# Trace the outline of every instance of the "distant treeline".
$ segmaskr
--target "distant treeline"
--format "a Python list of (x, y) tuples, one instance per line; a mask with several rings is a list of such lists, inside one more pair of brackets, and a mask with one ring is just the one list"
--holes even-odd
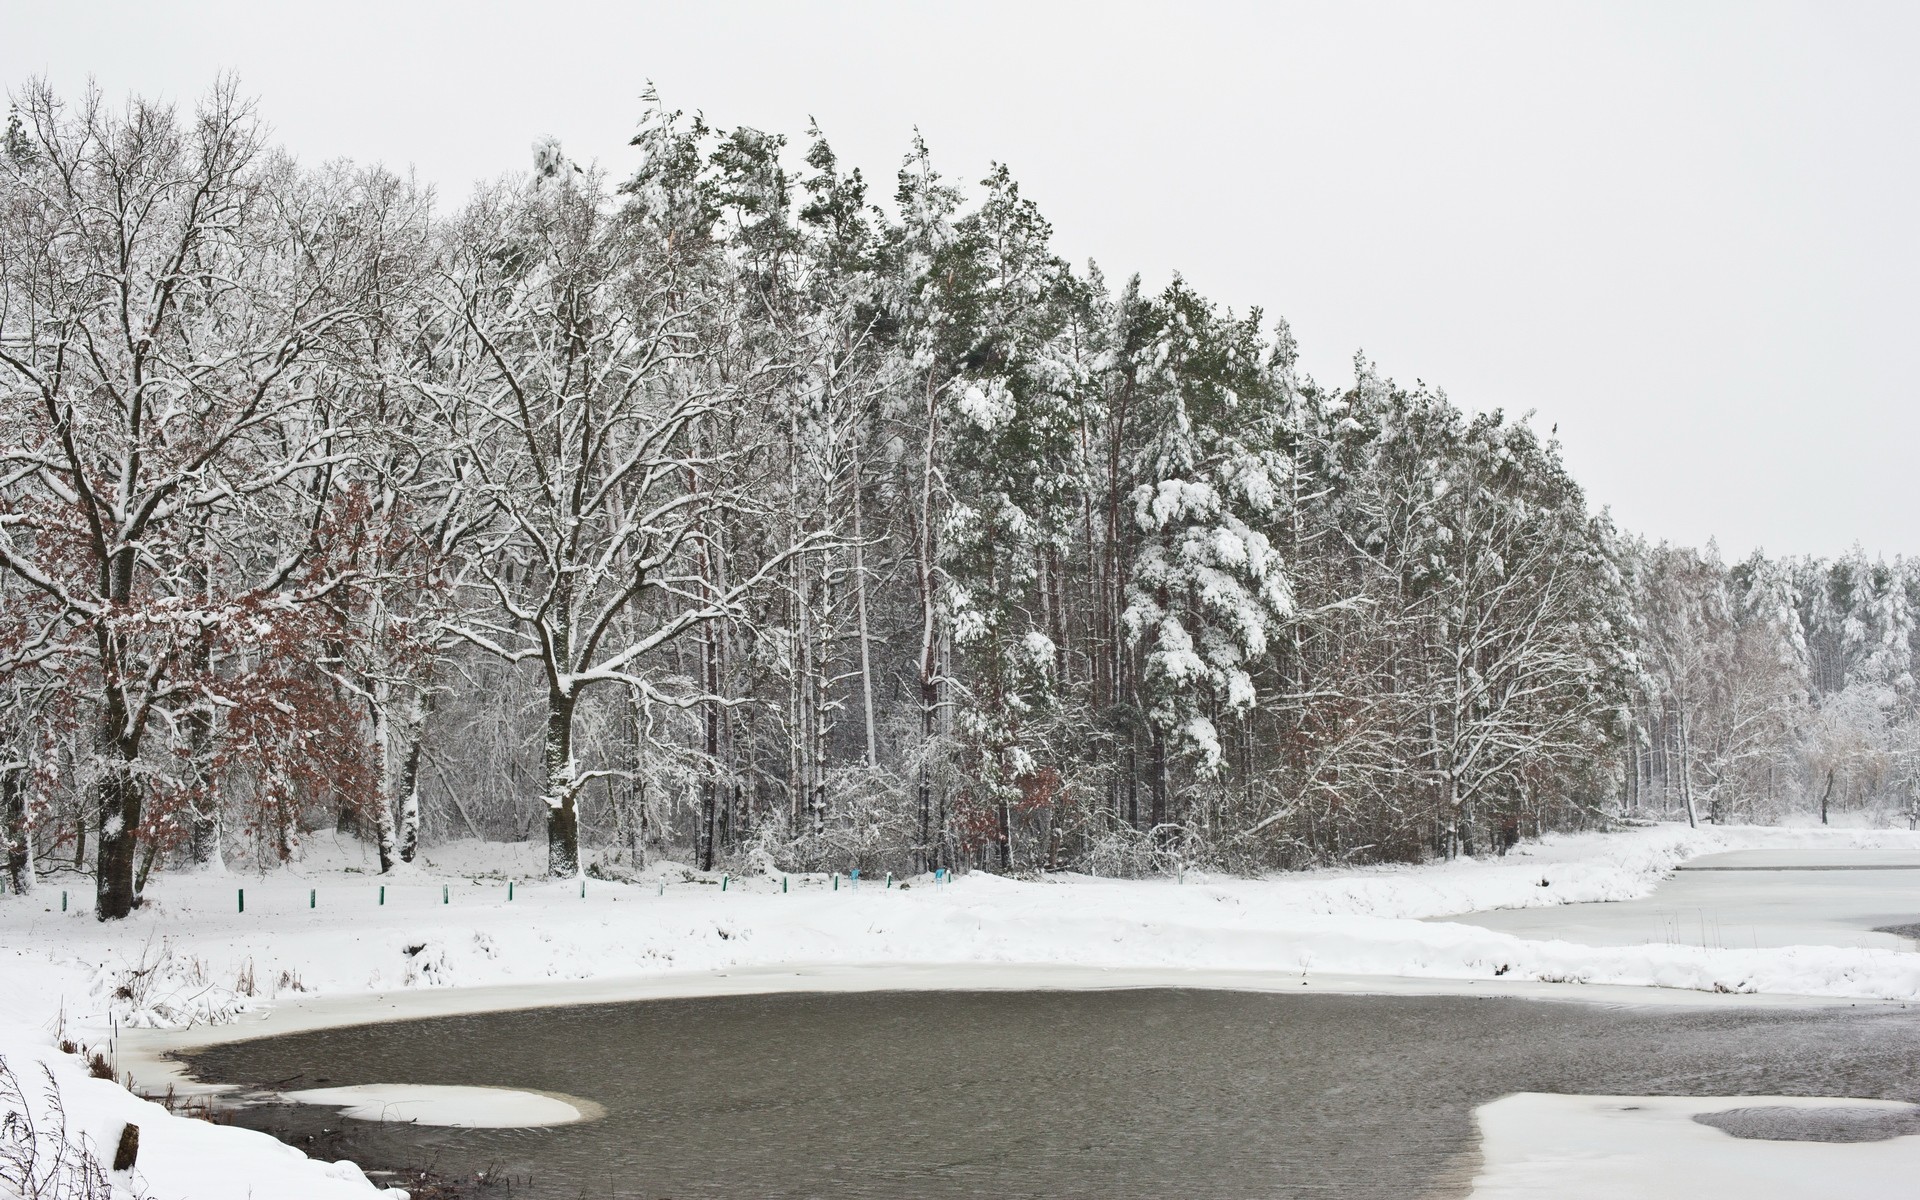
[(65, 103), (37, 83), (19, 92), (0, 161), (0, 760), (15, 886), (36, 870), (95, 869), (104, 916), (126, 913), (155, 865), (285, 857), (322, 824), (372, 837), (384, 866), (411, 857), (419, 837), (547, 835), (552, 872), (620, 871), (652, 855), (708, 866), (1160, 870), (1184, 861), (1241, 870), (1500, 850), (1520, 836), (1646, 810), (1742, 820), (1803, 805), (1907, 804), (1916, 573), (1862, 562), (1739, 565), (1623, 541), (1587, 505), (1550, 438), (1357, 367), (1349, 385), (1307, 379), (1285, 323), (1220, 309), (1179, 280), (1155, 294), (1058, 259), (1047, 222), (998, 166), (966, 201), (916, 140), (883, 204), (812, 130), (800, 155), (780, 137), (646, 108), (635, 175), (611, 181), (544, 143), (525, 172), (445, 209), (405, 176), (343, 163), (308, 168), (269, 147), (251, 108), (223, 86), (192, 112), (90, 95)]
[(1920, 561), (1869, 561), (1859, 549), (1837, 560), (1751, 558), (1729, 567), (1713, 553), (1634, 542), (1620, 552), (1630, 573), (1643, 677), (1634, 697), (1633, 734), (1627, 743), (1626, 807), (1702, 820), (1771, 822), (1789, 814), (1866, 814), (1868, 820), (1920, 825), (1920, 732), (1914, 683), (1920, 656)]

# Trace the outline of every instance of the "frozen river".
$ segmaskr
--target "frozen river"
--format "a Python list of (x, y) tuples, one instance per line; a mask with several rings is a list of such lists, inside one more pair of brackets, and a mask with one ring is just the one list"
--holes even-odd
[(1914, 938), (1876, 930), (1920, 924), (1920, 852), (1875, 850), (1748, 850), (1703, 856), (1690, 861), (1648, 897), (1631, 901), (1490, 911), (1438, 920), (1484, 927), (1531, 939), (1557, 939), (1595, 946), (1674, 944), (1734, 949), (1808, 945), (1879, 948), (1908, 953), (1917, 947)]
[[(1309, 995), (1290, 976), (1260, 992), (1157, 986), (1098, 991), (880, 991), (710, 996), (478, 1013), (330, 1028), (212, 1046), (189, 1055), (195, 1077), (241, 1085), (262, 1099), (238, 1117), (320, 1156), (492, 1181), (523, 1197), (1003, 1197), (1424, 1197), (1475, 1196), (1697, 1196), (1734, 1182), (1750, 1197), (1823, 1195), (1828, 1182), (1909, 1179), (1920, 1164), (1920, 1113), (1836, 1109), (1837, 1128), (1875, 1128), (1872, 1145), (1811, 1145), (1792, 1133), (1743, 1139), (1723, 1129), (1779, 1126), (1779, 1096), (1920, 1102), (1920, 1011), (1893, 1004), (1766, 1006), (1691, 992), (1695, 1005), (1641, 1004), (1628, 988), (1566, 988), (1566, 1002), (1460, 995)], [(1920, 923), (1920, 851), (1745, 851), (1696, 858), (1644, 900), (1483, 912), (1451, 921), (1586, 945), (1847, 946), (1910, 955), (1914, 941), (1875, 929)], [(436, 1109), (494, 1129), (395, 1123), (392, 1117)]]
[(330, 1158), (514, 1177), (513, 1196), (698, 1197), (1417, 1197), (1464, 1196), (1480, 1161), (1473, 1109), (1510, 1093), (1845, 1096), (1920, 1101), (1912, 1049), (1920, 1037), (1920, 1012), (1885, 1007), (1825, 1009), (1678, 1009), (1459, 997), (1326, 996), (1146, 989), (1099, 992), (952, 992), (765, 995), (522, 1011), (334, 1029), (221, 1046), (192, 1056), (196, 1076), (288, 1090), (388, 1082), (494, 1086), (568, 1094), (604, 1107), (601, 1120), (530, 1129), (460, 1129), (372, 1123), (307, 1105), (255, 1107), (241, 1119)]

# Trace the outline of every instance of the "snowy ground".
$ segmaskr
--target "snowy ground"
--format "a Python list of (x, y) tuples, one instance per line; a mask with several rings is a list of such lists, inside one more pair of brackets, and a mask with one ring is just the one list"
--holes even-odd
[[(667, 865), (638, 883), (535, 883), (543, 846), (458, 844), (431, 851), (402, 877), (376, 878), (362, 846), (319, 842), (302, 865), (269, 877), (157, 877), (136, 917), (106, 926), (93, 920), (85, 894), (45, 886), (31, 898), (0, 897), (0, 1051), (23, 1075), (49, 1059), (80, 1122), (109, 1155), (121, 1121), (142, 1124), (141, 1187), (158, 1200), (243, 1196), (242, 1178), (287, 1195), (375, 1195), (356, 1169), (310, 1163), (273, 1143), (245, 1151), (250, 1135), (133, 1108), (139, 1102), (83, 1075), (77, 1060), (48, 1050), (55, 1033), (103, 1050), (144, 1089), (166, 1086), (155, 1052), (207, 1040), (436, 1012), (746, 990), (921, 986), (1102, 987), (1164, 983), (1273, 989), (1420, 990), (1703, 1003), (1920, 1000), (1920, 956), (1849, 924), (1837, 901), (1794, 927), (1793, 945), (1774, 937), (1643, 938), (1594, 936), (1593, 909), (1560, 906), (1643, 899), (1681, 862), (1708, 854), (1766, 848), (1920, 853), (1920, 835), (1899, 831), (1657, 827), (1616, 834), (1551, 838), (1502, 859), (1242, 880), (1206, 878), (1121, 882), (1072, 876), (1022, 882), (975, 874), (939, 887), (923, 877), (899, 886), (802, 876), (722, 880)], [(1553, 912), (1526, 935), (1439, 918), (1497, 909)], [(236, 1139), (222, 1180), (203, 1174), (207, 1137)], [(1702, 872), (1678, 879), (1709, 878), (1754, 886), (1759, 875)], [(1754, 913), (1756, 931), (1781, 915)]]

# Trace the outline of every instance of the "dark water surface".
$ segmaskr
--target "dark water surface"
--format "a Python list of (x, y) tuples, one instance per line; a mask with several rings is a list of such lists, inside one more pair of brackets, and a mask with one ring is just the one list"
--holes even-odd
[(1832, 1095), (1920, 1101), (1920, 1012), (1885, 1008), (1686, 1010), (1474, 998), (1325, 996), (1155, 989), (1102, 992), (938, 992), (769, 995), (646, 1002), (487, 1014), (343, 1028), (223, 1045), (190, 1056), (192, 1074), (205, 1080), (287, 1088), (382, 1083), (486, 1085), (564, 1092), (604, 1104), (604, 1120), (545, 1129), (460, 1131), (344, 1120), (335, 1110), (275, 1104), (246, 1109), (239, 1121), (367, 1166), (427, 1166), (453, 1176), (493, 1168), (533, 1180), (512, 1197), (1217, 1197), (1221, 1198), (1462, 1196), (1478, 1162), (1471, 1109), (1510, 1092), (1711, 1095)]

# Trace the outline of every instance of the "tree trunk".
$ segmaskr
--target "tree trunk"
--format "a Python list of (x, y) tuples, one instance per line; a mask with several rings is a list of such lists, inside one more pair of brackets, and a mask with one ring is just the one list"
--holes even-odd
[[(129, 729), (128, 697), (113, 677), (125, 662), (125, 644), (111, 628), (103, 625), (96, 634), (107, 685), (93, 747), (99, 776), (92, 788), (99, 826), (95, 868), (97, 919), (103, 921), (128, 917), (136, 903), (135, 884), (136, 851), (142, 800), (139, 782), (132, 768), (139, 751), (139, 730)], [(104, 561), (102, 597), (112, 603), (124, 605), (131, 595), (135, 555), (130, 547), (108, 556)]]
[(579, 841), (571, 741), (571, 729), (576, 697), (550, 687), (548, 702), (548, 721), (545, 741), (546, 801), (548, 808), (549, 855), (548, 876), (555, 879), (576, 877), (579, 873)]
[(926, 546), (920, 572), (920, 748), (920, 773), (916, 782), (916, 800), (920, 806), (920, 869), (933, 870), (939, 866), (939, 850), (934, 844), (938, 834), (933, 827), (933, 735), (941, 706), (941, 688), (935, 636), (935, 602), (933, 598), (933, 569), (931, 545)]
[(391, 719), (388, 715), (389, 701), (383, 697), (372, 703), (373, 740), (380, 767), (380, 786), (379, 801), (375, 815), (377, 854), (382, 874), (389, 872), (396, 862), (396, 835), (394, 807), (398, 787), (394, 741)]
[(1129, 826), (1136, 831), (1140, 828), (1138, 785), (1139, 775), (1136, 749), (1130, 737), (1127, 755), (1127, 765), (1125, 785), (1126, 799), (1126, 815)]
[(416, 856), (420, 813), (419, 796), (419, 766), (423, 750), (425, 727), (430, 707), (424, 699), (415, 698), (406, 731), (406, 740), (400, 775), (400, 808), (396, 844), (400, 862), (411, 863)]
[(1679, 713), (1678, 732), (1680, 751), (1680, 770), (1682, 795), (1690, 828), (1697, 827), (1697, 817), (1691, 778), (1691, 764), (1687, 714), (1684, 709)]
[(864, 540), (862, 486), (858, 439), (856, 439), (853, 470), (854, 574), (866, 749), (866, 766), (877, 767), (877, 737), (868, 616), (867, 581), (864, 563)]
[[(221, 857), (219, 802), (211, 762), (214, 718), (211, 709), (197, 706), (187, 717), (188, 753), (193, 782), (189, 807), (189, 849), (193, 862), (200, 866), (217, 865)], [(196, 651), (196, 658), (204, 660), (203, 652)]]
[(16, 893), (24, 895), (31, 890), (33, 883), (31, 833), (28, 823), (26, 772), (22, 770), (7, 770), (0, 773), (0, 818), (4, 823), (0, 828), (4, 835), (7, 876), (10, 888)]
[(719, 662), (716, 623), (709, 621), (704, 624), (702, 650), (704, 662), (703, 677), (708, 696), (703, 706), (705, 760), (702, 766), (702, 805), (699, 854), (702, 871), (712, 871), (716, 861), (720, 802), (719, 757), (720, 708), (718, 700)]
[(1157, 838), (1160, 830), (1168, 818), (1169, 769), (1164, 732), (1156, 728), (1152, 735), (1151, 823)]
[[(203, 702), (194, 706), (186, 718), (189, 765), (193, 780), (189, 808), (189, 849), (193, 862), (200, 867), (219, 865), (222, 857), (219, 804), (211, 760), (213, 752), (215, 714), (210, 704)], [(210, 594), (210, 586), (205, 527), (200, 527), (193, 536), (199, 557), (188, 566), (188, 581), (195, 594), (204, 598)], [(194, 673), (204, 682), (210, 683), (213, 676), (211, 638), (203, 632), (195, 639), (191, 655)]]
[(647, 866), (650, 828), (647, 810), (646, 787), (644, 775), (646, 730), (644, 710), (640, 694), (630, 690), (627, 694), (627, 768), (624, 789), (625, 827), (632, 869), (636, 874)]
[(1002, 872), (1010, 872), (1013, 864), (1011, 845), (1011, 806), (1009, 801), (1003, 798), (998, 805), (997, 835), (999, 863)]
[(150, 838), (140, 849), (138, 866), (135, 875), (134, 884), (135, 906), (143, 903), (144, 889), (158, 856), (159, 844)]
[(930, 373), (926, 386), (926, 423), (923, 433), (919, 510), (916, 515), (915, 564), (921, 612), (921, 638), (918, 671), (922, 745), (916, 786), (919, 823), (920, 867), (930, 871), (941, 865), (933, 816), (932, 750), (941, 695), (938, 667), (937, 599), (935, 589), (938, 556), (934, 512), (935, 447), (939, 436), (937, 392)]
[(136, 840), (141, 816), (140, 786), (131, 768), (131, 756), (123, 753), (115, 738), (105, 737), (101, 748), (100, 777), (94, 786), (99, 828), (96, 863), (96, 916), (100, 921), (128, 917), (135, 905)]

